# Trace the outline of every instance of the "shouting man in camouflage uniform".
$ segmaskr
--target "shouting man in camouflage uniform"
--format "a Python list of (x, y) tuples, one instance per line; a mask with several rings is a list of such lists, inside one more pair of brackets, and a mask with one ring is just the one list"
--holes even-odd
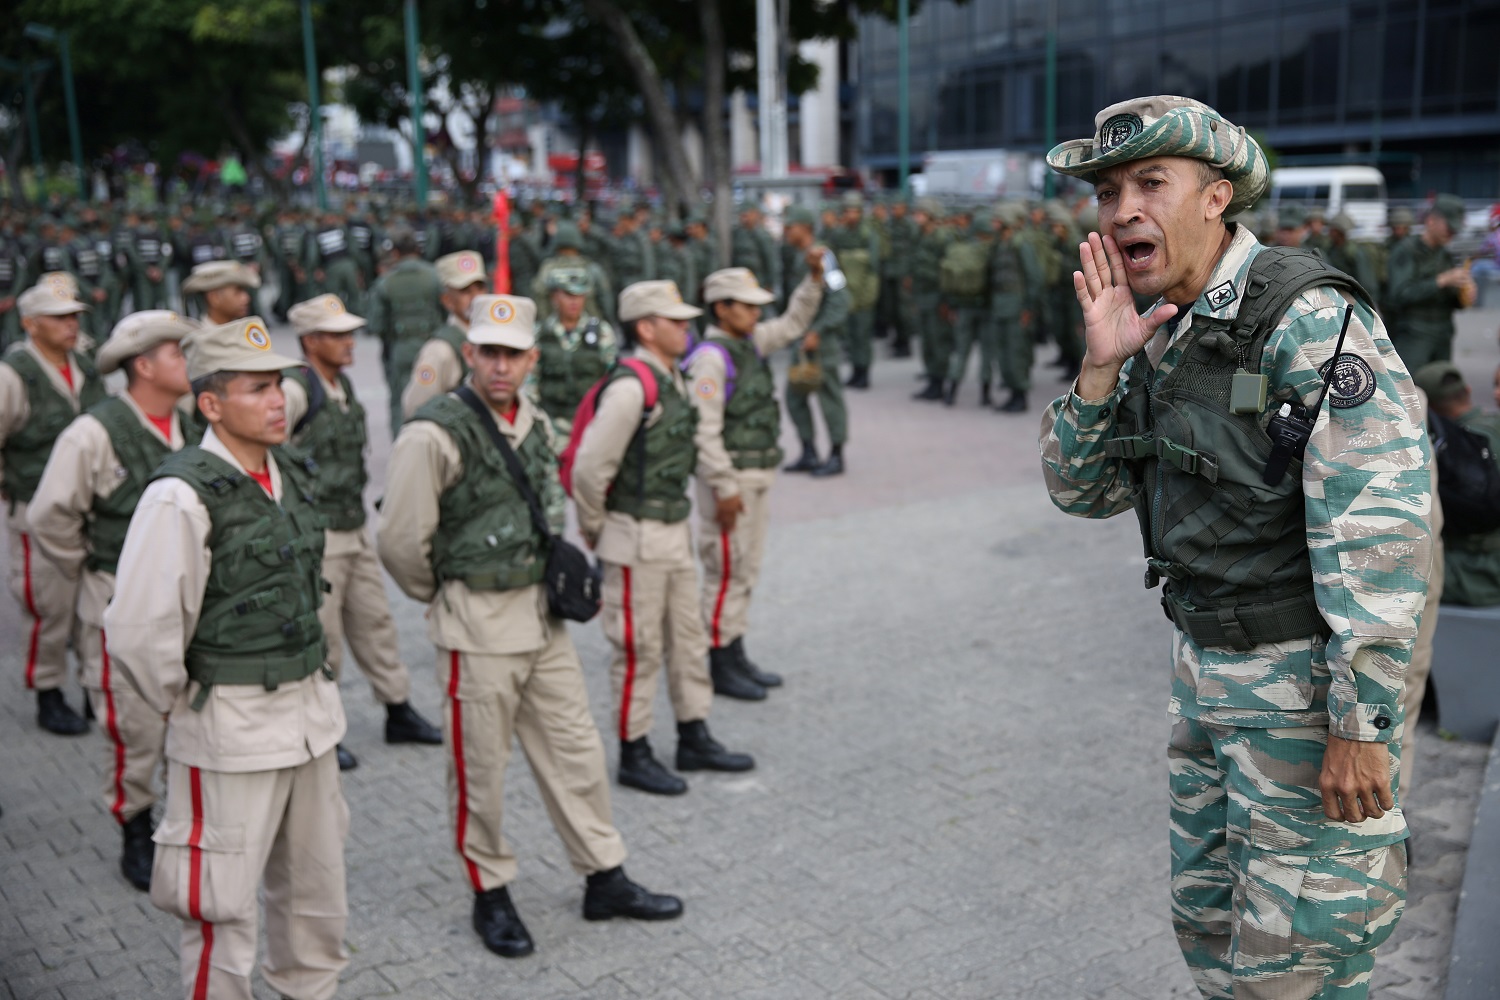
[[(1072, 280), (1085, 317), (1087, 348), (1074, 390), (1053, 403), (1040, 429), (1044, 470), (1053, 501), (1068, 514), (1102, 519), (1136, 506), (1148, 551), (1147, 586), (1166, 578), (1162, 605), (1176, 626), (1169, 748), (1173, 914), (1179, 944), (1205, 998), (1365, 998), (1377, 947), (1388, 937), (1405, 906), (1407, 828), (1394, 794), (1403, 682), (1425, 597), (1430, 548), (1431, 476), (1414, 387), (1363, 289), (1304, 249), (1263, 248), (1245, 228), (1223, 223), (1264, 193), (1267, 163), (1255, 141), (1205, 105), (1185, 98), (1152, 96), (1100, 111), (1097, 136), (1059, 145), (1048, 156), (1053, 168), (1096, 185), (1099, 231), (1079, 246), (1083, 269)], [(1132, 291), (1157, 299), (1141, 316), (1133, 309)]]

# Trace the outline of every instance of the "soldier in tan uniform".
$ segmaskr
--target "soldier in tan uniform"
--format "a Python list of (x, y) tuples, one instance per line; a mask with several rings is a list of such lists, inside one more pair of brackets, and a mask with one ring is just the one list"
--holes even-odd
[(377, 541), (382, 560), (396, 582), (413, 599), (429, 604), (429, 634), (437, 649), (437, 674), (443, 688), (445, 733), (451, 753), (446, 777), (455, 844), (474, 897), (472, 923), (487, 949), (506, 957), (528, 956), (535, 947), (507, 892), (518, 871), (515, 856), (501, 833), (505, 775), (513, 740), (519, 738), (548, 811), (576, 871), (588, 877), (582, 912), (586, 919), (669, 919), (682, 914), (681, 901), (649, 892), (624, 876), (625, 845), (612, 822), (603, 746), (588, 707), (580, 662), (564, 622), (550, 613), (541, 580), (547, 541), (541, 537), (495, 440), (498, 436), (514, 452), (555, 533), (562, 530), (564, 501), (550, 424), (520, 390), (536, 360), (533, 302), (512, 296), (485, 296), (476, 306), (463, 351), (471, 373), (461, 388), (430, 401), (403, 428), (394, 445)]
[(0, 360), (0, 497), (8, 513), (10, 585), (27, 621), (22, 647), (26, 686), (37, 691), (39, 726), (57, 735), (80, 735), (88, 730), (87, 722), (68, 705), (60, 688), (67, 675), (67, 644), (75, 630), (76, 584), (33, 549), (27, 510), (56, 439), (79, 412), (104, 399), (107, 393), (91, 363), (75, 350), (79, 337), (79, 314), (90, 308), (62, 292), (59, 282), (45, 280), (17, 297), (17, 308), (28, 339), (10, 348)]
[(98, 402), (70, 424), (57, 440), (28, 512), (33, 542), (52, 565), (78, 589), (77, 615), (80, 627), (75, 646), (81, 662), (82, 682), (108, 742), (104, 805), (123, 829), (121, 871), (131, 884), (142, 891), (149, 889), (152, 865), (152, 808), (156, 801), (155, 775), (162, 762), (166, 723), (112, 667), (104, 627), (104, 612), (115, 591), (115, 573), (129, 521), (152, 473), (164, 457), (199, 439), (200, 429), (177, 410), (176, 401), (191, 391), (179, 342), (195, 328), (176, 312), (154, 310), (134, 313), (119, 322), (97, 356), (101, 375), (123, 368), (127, 379), (126, 393)]
[[(290, 443), (317, 463), (317, 507), (324, 520), (325, 536), (322, 576), (330, 588), (318, 613), (328, 645), (328, 664), (337, 679), (340, 673), (345, 639), (376, 697), (386, 710), (385, 737), (386, 743), (442, 744), (442, 733), (410, 706), (410, 673), (399, 657), (399, 635), (392, 619), (379, 562), (367, 531), (363, 493), (367, 480), (365, 449), (368, 438), (365, 412), (342, 370), (353, 362), (354, 333), (365, 325), (364, 319), (347, 311), (337, 295), (325, 294), (290, 307), (287, 315), (298, 337), (307, 363), (284, 372), (283, 388)], [(340, 770), (351, 770), (359, 763), (341, 744), (337, 749)]]
[(486, 290), (486, 274), (482, 257), (475, 251), (460, 251), (436, 259), (434, 266), (443, 287), (441, 301), (447, 312), (446, 322), (422, 346), (415, 360), (412, 375), (402, 395), (401, 402), (403, 417), (409, 420), (427, 401), (457, 387), (469, 373), (461, 352), (465, 334), (469, 326), (470, 304)]
[(274, 992), (301, 1000), (331, 999), (348, 959), (342, 945), (347, 915), (343, 845), (349, 821), (333, 750), (346, 728), (337, 686), (325, 664), (325, 643), (317, 613), (323, 533), (313, 501), (310, 468), (279, 447), (287, 433), (280, 372), (296, 362), (273, 352), (264, 321), (254, 318), (197, 330), (182, 342), (198, 408), (210, 425), (200, 446), (189, 446), (165, 459), (136, 507), (119, 562), (116, 594), (104, 617), (110, 657), (153, 710), (167, 715), (167, 796), (151, 881), (152, 904), (182, 920), (180, 952), (183, 992), (190, 1000), (250, 1000), (257, 947), (257, 887), (264, 886), (267, 947), (261, 973)]
[[(677, 362), (686, 350), (689, 321), (703, 312), (684, 303), (673, 281), (644, 281), (623, 289), (618, 307), (629, 341), (637, 345), (630, 364), (616, 364), (597, 400), (597, 410), (580, 441), (573, 472), (573, 487), (581, 533), (604, 565), (603, 628), (613, 648), (611, 676), (620, 745), (619, 783), (655, 794), (684, 794), (688, 784), (656, 760), (649, 742), (657, 683), (665, 659), (668, 687), (679, 734), (676, 762), (678, 770), (746, 771), (755, 767), (751, 755), (729, 752), (710, 735), (706, 724), (714, 688), (705, 662), (708, 643), (698, 605), (698, 580), (689, 515), (688, 481), (698, 461), (694, 439), (697, 416)], [(645, 376), (653, 379), (656, 402), (647, 413)]]
[(195, 266), (182, 284), (181, 291), (184, 297), (196, 294), (202, 295), (204, 311), (202, 322), (204, 326), (216, 326), (244, 319), (251, 314), (252, 292), (260, 288), (261, 282), (257, 273), (249, 267), (236, 261), (212, 261)]
[(824, 248), (816, 246), (807, 253), (808, 273), (792, 294), (786, 312), (776, 320), (760, 322), (761, 308), (775, 301), (774, 293), (761, 287), (748, 269), (732, 268), (714, 272), (704, 281), (704, 300), (713, 317), (704, 339), (684, 364), (698, 416), (696, 481), (700, 529), (698, 545), (703, 568), (702, 609), (709, 640), (710, 669), (716, 693), (752, 700), (765, 698), (765, 688), (780, 686), (780, 676), (757, 669), (743, 649), (751, 595), (760, 570), (769, 512), (769, 492), (783, 456), (779, 447), (780, 411), (771, 370), (765, 359), (796, 340), (807, 329), (821, 302)]

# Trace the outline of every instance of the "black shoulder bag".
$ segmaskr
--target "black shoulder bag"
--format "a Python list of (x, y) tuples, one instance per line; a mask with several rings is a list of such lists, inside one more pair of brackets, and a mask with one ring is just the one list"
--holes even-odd
[(547, 552), (543, 582), (546, 588), (549, 608), (553, 616), (586, 623), (597, 615), (601, 606), (602, 572), (583, 551), (560, 536), (552, 533), (538, 498), (518, 457), (496, 424), (487, 405), (465, 384), (454, 392), (476, 414), (503, 458), (515, 485), (527, 503), (534, 528), (545, 541)]

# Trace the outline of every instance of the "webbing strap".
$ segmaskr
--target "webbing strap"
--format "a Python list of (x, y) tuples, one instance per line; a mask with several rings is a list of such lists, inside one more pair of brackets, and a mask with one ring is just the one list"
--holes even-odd
[(326, 677), (332, 679), (332, 671), (326, 668), (322, 642), (291, 656), (244, 656), (228, 657), (218, 653), (211, 659), (190, 658), (186, 664), (190, 678), (199, 682), (200, 687), (191, 704), (192, 711), (200, 711), (208, 699), (210, 688), (219, 684), (240, 685), (260, 685), (266, 690), (276, 690), (282, 682), (290, 683), (300, 681), (322, 669)]
[(1330, 629), (1318, 610), (1313, 594), (1309, 593), (1270, 603), (1247, 605), (1228, 605), (1214, 609), (1188, 610), (1168, 594), (1163, 594), (1162, 603), (1165, 614), (1180, 629), (1201, 646), (1228, 647), (1241, 652), (1249, 651), (1257, 645), (1330, 635)]

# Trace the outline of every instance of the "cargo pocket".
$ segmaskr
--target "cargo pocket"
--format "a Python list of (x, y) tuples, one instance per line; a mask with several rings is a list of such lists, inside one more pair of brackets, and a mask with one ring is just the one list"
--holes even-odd
[(255, 881), (245, 848), (244, 828), (242, 824), (222, 825), (168, 818), (163, 820), (153, 837), (156, 847), (150, 894), (154, 906), (181, 919), (220, 923), (253, 919), (256, 905)]
[(1196, 661), (1190, 663), (1195, 680), (1195, 701), (1202, 707), (1265, 711), (1298, 711), (1308, 709), (1313, 701), (1312, 652), (1308, 640), (1294, 640), (1286, 643), (1263, 644), (1248, 653), (1199, 646), (1184, 642), (1178, 655), (1186, 654)]

